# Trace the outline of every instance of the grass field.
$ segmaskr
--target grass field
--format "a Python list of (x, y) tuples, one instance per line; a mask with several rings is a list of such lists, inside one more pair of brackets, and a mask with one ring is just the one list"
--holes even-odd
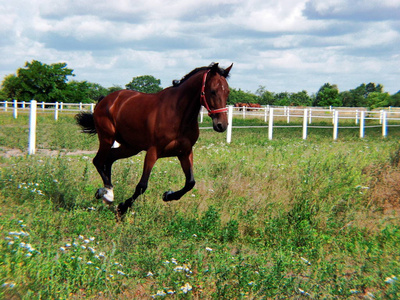
[[(333, 142), (331, 129), (310, 129), (307, 141), (301, 140), (301, 128), (279, 128), (274, 131), (274, 139), (269, 142), (267, 129), (234, 129), (232, 143), (225, 144), (226, 135), (203, 129), (194, 150), (196, 187), (179, 201), (165, 204), (161, 199), (163, 192), (183, 186), (184, 177), (176, 158), (159, 159), (152, 173), (146, 193), (136, 201), (123, 223), (116, 223), (113, 211), (94, 198), (94, 192), (103, 185), (91, 161), (97, 146), (97, 138), (81, 134), (72, 117), (61, 115), (57, 122), (49, 115), (40, 115), (38, 121), (38, 155), (27, 156), (28, 120), (24, 114), (14, 121), (11, 115), (0, 114), (0, 202), (1, 206), (0, 221), (1, 234), (0, 249), (0, 299), (167, 299), (400, 299), (400, 218), (399, 129), (390, 128), (388, 138), (382, 138), (380, 128), (366, 129), (366, 138), (359, 140), (357, 128), (339, 130), (339, 139)], [(141, 174), (143, 154), (115, 163), (113, 173), (116, 204), (131, 196)], [(23, 150), (23, 155), (3, 155), (11, 149)]]

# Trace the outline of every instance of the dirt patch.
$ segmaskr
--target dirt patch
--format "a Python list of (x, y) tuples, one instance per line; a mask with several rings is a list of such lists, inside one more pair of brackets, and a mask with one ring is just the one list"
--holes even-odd
[(371, 198), (370, 203), (378, 209), (383, 210), (383, 213), (392, 215), (400, 216), (400, 168), (397, 166), (393, 166), (388, 164), (380, 168), (373, 167), (379, 171), (372, 171), (372, 180), (370, 188), (370, 196)]
[[(56, 156), (65, 155), (69, 156), (78, 155), (89, 155), (94, 154), (98, 151), (79, 150), (73, 151), (68, 151), (64, 149), (60, 150), (38, 149), (37, 148), (35, 155), (44, 156)], [(23, 156), (28, 155), (27, 151), (21, 151), (20, 149), (4, 148), (0, 148), (0, 157), (10, 158), (11, 157)]]

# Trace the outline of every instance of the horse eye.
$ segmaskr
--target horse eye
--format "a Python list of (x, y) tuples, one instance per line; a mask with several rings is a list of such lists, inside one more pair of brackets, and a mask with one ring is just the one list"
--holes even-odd
[(211, 90), (211, 94), (214, 95), (216, 95), (216, 91), (215, 90)]

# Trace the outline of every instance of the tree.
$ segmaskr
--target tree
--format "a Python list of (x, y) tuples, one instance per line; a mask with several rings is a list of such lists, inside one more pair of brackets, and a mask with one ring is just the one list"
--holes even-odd
[(161, 85), (160, 87), (161, 81), (150, 75), (146, 75), (142, 76), (134, 77), (130, 83), (126, 84), (126, 88), (132, 90), (134, 90), (145, 93), (154, 93), (158, 92), (162, 90), (162, 89)]
[(259, 86), (259, 87), (256, 92), (257, 97), (258, 95), (259, 100), (259, 104), (266, 105), (271, 105), (273, 104), (275, 99), (274, 97), (274, 93), (271, 92), (267, 90), (266, 89), (264, 86)]
[(258, 103), (259, 97), (256, 96), (256, 95), (249, 92), (246, 92), (240, 89), (230, 88), (230, 92), (228, 100), (228, 104), (232, 105), (236, 103)]
[(51, 102), (62, 101), (65, 99), (62, 91), (66, 88), (67, 76), (73, 76), (73, 70), (66, 68), (67, 64), (65, 63), (57, 63), (49, 65), (34, 60), (30, 63), (26, 61), (25, 68), (17, 69), (17, 75), (20, 80), (20, 91), (18, 96), (20, 100), (28, 101), (32, 99), (39, 101)]
[(399, 107), (400, 105), (400, 91), (397, 92), (397, 93), (391, 96), (390, 103), (389, 102), (390, 106), (392, 106)]
[(389, 106), (391, 98), (389, 94), (387, 93), (376, 92), (372, 92), (368, 94), (367, 100), (367, 104), (370, 109), (373, 109), (381, 107), (385, 107)]
[(113, 86), (108, 88), (108, 90), (107, 88), (108, 92), (107, 94), (109, 94), (113, 92), (118, 91), (123, 89), (122, 87), (117, 85), (113, 85)]
[(336, 85), (332, 85), (329, 83), (325, 83), (319, 90), (316, 96), (315, 100), (313, 104), (315, 106), (342, 106), (342, 103), (339, 97), (338, 98), (339, 93), (338, 89)]
[(287, 92), (276, 93), (275, 96), (274, 103), (272, 104), (279, 106), (289, 106), (290, 104), (290, 94)]
[(7, 98), (16, 99), (20, 101), (29, 101), (33, 99), (40, 101), (51, 102), (62, 101), (66, 98), (62, 91), (66, 88), (67, 76), (73, 76), (73, 70), (66, 68), (66, 63), (59, 63), (48, 65), (35, 60), (26, 63), (24, 67), (17, 70), (17, 75), (8, 75), (3, 82), (3, 92), (5, 91)]
[(290, 97), (290, 105), (295, 106), (311, 106), (312, 104), (312, 100), (310, 96), (308, 95), (307, 91), (303, 90), (303, 91), (296, 93), (291, 94)]
[(20, 82), (19, 78), (14, 74), (6, 75), (2, 82), (2, 94), (1, 98), (5, 100), (11, 101), (12, 100), (17, 99), (18, 89), (19, 91)]
[(339, 94), (339, 98), (341, 101), (343, 106), (348, 107), (358, 107), (357, 94), (353, 93), (349, 91), (344, 91)]

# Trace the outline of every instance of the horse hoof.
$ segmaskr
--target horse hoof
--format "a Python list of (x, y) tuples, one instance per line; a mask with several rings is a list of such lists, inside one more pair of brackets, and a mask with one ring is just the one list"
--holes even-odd
[(173, 194), (175, 192), (171, 191), (168, 191), (164, 193), (163, 196), (163, 201), (168, 202), (168, 201), (172, 201), (174, 199), (169, 199), (169, 196)]
[(95, 197), (98, 199), (102, 199), (105, 204), (110, 205), (113, 203), (114, 197), (113, 189), (104, 187), (97, 190), (96, 194), (95, 192)]
[(126, 210), (123, 208), (123, 204), (121, 202), (116, 208), (115, 215), (117, 223), (118, 222), (119, 222), (123, 221), (125, 214)]

